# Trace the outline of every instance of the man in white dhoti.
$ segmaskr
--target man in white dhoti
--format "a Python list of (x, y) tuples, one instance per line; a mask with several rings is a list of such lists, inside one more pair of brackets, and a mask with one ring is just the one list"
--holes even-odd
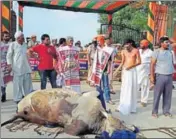
[[(131, 113), (135, 113), (136, 112), (137, 104), (137, 87), (138, 89), (137, 81), (137, 77), (136, 66), (140, 65), (141, 63), (140, 55), (138, 49), (136, 49), (136, 46), (134, 41), (130, 39), (127, 39), (125, 43), (125, 48), (121, 53), (122, 57), (122, 61), (121, 66), (123, 67), (122, 72), (122, 81), (120, 98), (120, 102), (119, 106), (116, 110), (121, 112), (122, 114), (127, 115)], [(116, 74), (116, 71), (115, 72)]]
[(1, 73), (0, 71), (1, 77), (1, 94), (2, 92), (1, 98), (1, 102), (5, 102), (6, 100), (6, 84), (8, 79), (9, 81), (9, 76), (8, 76), (9, 74), (7, 70), (7, 64), (6, 55), (8, 50), (10, 37), (8, 31), (7, 33), (6, 31), (2, 33), (2, 42), (0, 42), (0, 53), (1, 61), (0, 59), (1, 67)]
[(11, 43), (8, 50), (7, 55), (7, 63), (9, 67), (9, 71), (12, 71), (13, 77), (13, 90), (14, 98), (13, 98), (16, 103), (20, 103), (19, 102), (22, 98), (28, 94), (33, 90), (31, 77), (31, 73), (32, 71), (28, 60), (27, 51), (27, 46), (24, 42), (24, 36), (22, 32), (20, 31), (19, 31), (15, 33), (15, 37), (16, 41)]
[(141, 88), (141, 105), (144, 107), (146, 107), (148, 99), (150, 88), (150, 81), (149, 77), (150, 71), (150, 63), (153, 51), (148, 48), (149, 44), (148, 40), (142, 40), (140, 43), (140, 47), (139, 51), (141, 59), (141, 64), (138, 66), (137, 67), (138, 84), (138, 89)]

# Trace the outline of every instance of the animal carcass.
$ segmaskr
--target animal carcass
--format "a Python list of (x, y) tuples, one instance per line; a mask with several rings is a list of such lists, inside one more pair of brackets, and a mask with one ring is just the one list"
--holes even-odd
[(94, 91), (88, 92), (83, 94), (79, 94), (68, 89), (47, 89), (45, 90), (41, 90), (35, 91), (28, 95), (19, 102), (18, 107), (18, 112), (11, 120), (4, 122), (1, 126), (5, 125), (12, 122), (18, 118), (21, 118), (30, 122), (42, 125), (55, 125), (63, 127), (65, 132), (72, 135), (77, 135), (90, 133), (94, 133), (96, 134), (106, 130), (107, 132), (111, 133), (116, 130), (124, 128), (124, 127), (119, 119), (114, 118), (104, 110), (99, 99), (97, 99), (98, 92)]

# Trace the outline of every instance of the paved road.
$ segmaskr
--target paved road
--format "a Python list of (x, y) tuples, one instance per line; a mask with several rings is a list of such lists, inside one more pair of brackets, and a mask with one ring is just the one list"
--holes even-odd
[[(114, 112), (114, 110), (118, 105), (119, 101), (120, 89), (120, 85), (118, 82), (114, 82), (114, 87), (117, 93), (111, 97), (115, 103), (116, 101), (116, 105), (112, 106), (108, 105), (109, 109), (111, 109), (112, 112), (114, 116), (119, 117), (128, 124), (133, 124), (143, 129), (147, 129), (163, 127), (175, 127), (174, 131), (170, 129), (169, 131), (163, 131), (166, 132), (166, 133), (162, 133), (157, 131), (148, 131), (142, 132), (143, 135), (148, 138), (166, 138), (171, 137), (167, 134), (168, 133), (173, 137), (174, 137), (173, 132), (175, 132), (176, 133), (176, 93), (175, 89), (173, 92), (172, 111), (172, 112), (175, 116), (171, 119), (172, 118), (165, 117), (162, 115), (157, 119), (151, 118), (152, 100), (153, 92), (150, 93), (149, 102), (148, 106), (146, 108), (142, 108), (138, 102), (138, 109), (136, 114), (133, 114), (129, 116), (124, 116), (116, 112)], [(16, 104), (13, 103), (12, 98), (13, 94), (12, 93), (13, 88), (11, 83), (9, 83), (7, 89), (7, 97), (8, 101), (4, 103), (1, 103), (1, 122), (7, 120), (12, 117), (12, 116), (15, 112), (16, 108)], [(47, 136), (49, 135), (43, 134), (45, 135), (39, 135), (35, 132), (34, 131), (34, 127), (30, 127), (30, 128), (24, 131), (10, 132), (4, 126), (1, 130), (1, 137), (4, 138), (52, 138)], [(84, 82), (82, 82), (82, 91), (86, 91), (94, 89), (95, 88), (91, 88)], [(60, 134), (56, 137), (59, 138), (79, 138), (77, 137), (73, 137), (68, 135), (64, 133), (65, 134)], [(34, 85), (34, 89), (38, 89), (40, 88), (40, 84), (35, 82)], [(86, 137), (92, 138), (95, 135), (87, 135)], [(162, 113), (161, 109), (162, 103), (160, 105), (160, 109), (159, 113), (161, 114)], [(50, 84), (48, 84), (48, 88), (50, 88)], [(139, 96), (140, 98), (140, 94), (139, 92)], [(175, 136), (176, 139), (176, 134)]]

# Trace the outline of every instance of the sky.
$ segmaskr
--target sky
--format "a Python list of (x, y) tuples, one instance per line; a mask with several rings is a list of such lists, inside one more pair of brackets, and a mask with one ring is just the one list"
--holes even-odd
[[(56, 10), (52, 10), (41, 8), (28, 7), (24, 7), (23, 22), (23, 30), (25, 37), (29, 37), (34, 34), (37, 36), (37, 40), (40, 41), (41, 35), (45, 33), (49, 34), (52, 40), (53, 39), (57, 38), (58, 39), (62, 37), (73, 36), (75, 41), (75, 42), (79, 40), (81, 41), (82, 45), (88, 44), (97, 34), (97, 29), (100, 28), (100, 24), (97, 22), (98, 18), (98, 14), (92, 13), (71, 12), (67, 11)], [(15, 9), (17, 16), (18, 14), (18, 5), (15, 1), (13, 7), (14, 11)]]

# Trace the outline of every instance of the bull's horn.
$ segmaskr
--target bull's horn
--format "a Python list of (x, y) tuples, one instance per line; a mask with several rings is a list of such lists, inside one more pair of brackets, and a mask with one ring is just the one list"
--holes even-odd
[(104, 111), (101, 111), (102, 114), (107, 118), (108, 118), (108, 113)]
[(1, 128), (2, 127), (10, 123), (11, 123), (19, 118), (23, 118), (21, 116), (17, 115), (14, 116), (14, 117), (8, 120), (1, 124)]

